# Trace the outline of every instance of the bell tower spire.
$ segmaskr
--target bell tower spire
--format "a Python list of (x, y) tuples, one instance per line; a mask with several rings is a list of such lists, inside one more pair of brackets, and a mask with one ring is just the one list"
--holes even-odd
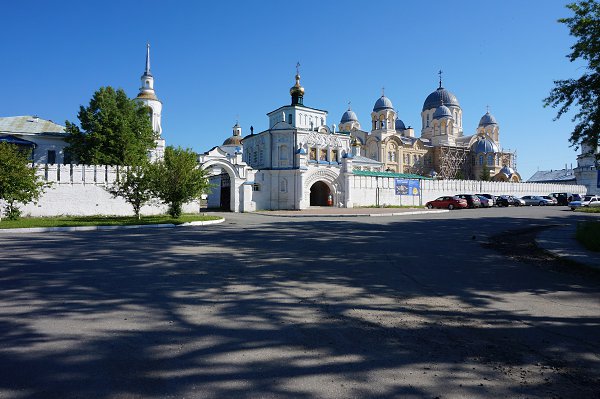
[(162, 132), (161, 121), (162, 105), (161, 101), (157, 98), (154, 88), (154, 78), (150, 69), (150, 44), (147, 42), (145, 69), (140, 79), (141, 81), (141, 85), (139, 93), (136, 98), (140, 102), (147, 106), (152, 110), (151, 115), (153, 130), (160, 136)]
[(150, 69), (150, 45), (151, 44), (147, 43), (146, 61), (146, 65), (144, 75), (148, 76), (152, 76)]

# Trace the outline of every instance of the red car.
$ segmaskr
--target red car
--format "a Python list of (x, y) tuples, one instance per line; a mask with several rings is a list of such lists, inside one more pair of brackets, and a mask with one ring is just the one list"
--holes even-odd
[(457, 208), (467, 208), (468, 204), (466, 200), (455, 196), (444, 196), (436, 199), (432, 201), (427, 202), (425, 206), (429, 209), (436, 208), (447, 208), (451, 210)]

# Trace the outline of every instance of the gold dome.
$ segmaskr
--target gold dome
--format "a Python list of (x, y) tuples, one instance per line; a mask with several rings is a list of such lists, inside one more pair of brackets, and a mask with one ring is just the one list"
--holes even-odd
[(296, 81), (295, 85), (290, 89), (290, 93), (292, 96), (296, 95), (302, 97), (303, 97), (304, 93), (304, 89), (300, 84), (300, 76), (298, 73), (295, 77)]

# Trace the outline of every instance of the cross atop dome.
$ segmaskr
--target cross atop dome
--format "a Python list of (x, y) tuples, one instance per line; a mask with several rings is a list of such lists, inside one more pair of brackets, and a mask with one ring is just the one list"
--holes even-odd
[(439, 79), (439, 88), (442, 88), (442, 76), (443, 72), (441, 69), (438, 71)]

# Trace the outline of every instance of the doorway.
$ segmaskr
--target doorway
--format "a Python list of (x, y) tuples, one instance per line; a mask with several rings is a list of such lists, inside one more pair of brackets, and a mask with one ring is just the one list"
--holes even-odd
[(331, 191), (328, 185), (322, 181), (318, 181), (311, 186), (310, 191), (310, 206), (332, 206), (332, 202), (331, 200), (332, 196)]
[(220, 209), (226, 211), (231, 211), (231, 182), (230, 177), (228, 173), (222, 173), (220, 176)]

